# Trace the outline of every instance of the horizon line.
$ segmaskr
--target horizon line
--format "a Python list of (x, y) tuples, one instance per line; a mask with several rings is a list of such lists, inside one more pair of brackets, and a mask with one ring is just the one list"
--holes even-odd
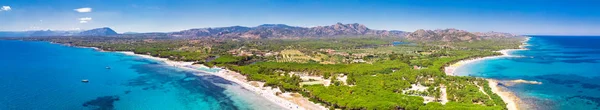
[[(414, 31), (410, 31), (394, 29), (376, 29), (370, 28), (366, 25), (359, 23), (344, 23), (339, 22), (329, 25), (307, 26), (306, 27), (300, 26), (294, 26), (286, 24), (280, 23), (267, 23), (254, 26), (235, 25), (229, 26), (216, 26), (210, 27), (212, 26), (204, 27), (198, 27), (185, 29), (174, 31), (146, 31), (142, 32), (138, 31), (133, 31), (119, 32), (111, 27), (109, 26), (104, 26), (96, 28), (84, 29), (61, 30), (59, 29), (54, 30), (52, 29), (27, 30), (0, 30), (0, 32), (18, 32), (39, 31), (83, 31), (102, 28), (108, 28), (112, 29), (118, 33), (120, 34), (129, 33), (165, 33), (176, 32), (193, 29), (199, 29), (216, 28), (237, 27), (235, 26), (243, 27), (247, 27), (251, 28), (258, 27), (264, 25), (283, 25), (292, 27), (311, 28), (325, 26), (330, 26), (338, 24), (342, 24), (346, 25), (351, 24), (359, 24), (364, 26), (369, 29), (374, 30), (396, 31), (401, 31), (409, 33), (422, 29), (415, 29)], [(490, 30), (491, 31), (482, 31), (485, 32), (493, 32), (506, 33), (519, 35), (526, 36), (600, 36), (600, 34), (596, 35), (582, 34), (522, 34), (506, 32)], [(437, 30), (452, 29), (463, 30), (469, 32), (483, 32), (481, 31), (472, 31), (450, 27), (448, 28), (424, 29), (422, 30)]]

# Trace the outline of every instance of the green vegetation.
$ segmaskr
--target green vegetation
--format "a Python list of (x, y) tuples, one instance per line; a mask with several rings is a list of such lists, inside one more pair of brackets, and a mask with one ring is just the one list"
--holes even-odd
[[(460, 60), (501, 54), (493, 51), (511, 48), (517, 48), (523, 38), (490, 39), (468, 42), (412, 42), (406, 45), (392, 46), (391, 41), (404, 41), (399, 38), (376, 38), (372, 37), (317, 39), (264, 39), (260, 40), (238, 39), (173, 39), (151, 38), (112, 38), (108, 37), (90, 38), (58, 38), (31, 38), (25, 40), (40, 40), (80, 46), (96, 47), (110, 51), (132, 51), (139, 54), (146, 54), (175, 60), (194, 61), (210, 66), (224, 67), (243, 74), (250, 80), (265, 82), (266, 86), (277, 87), (283, 91), (298, 92), (316, 102), (325, 104), (331, 108), (350, 109), (483, 109), (506, 109), (506, 105), (499, 96), (491, 92), (484, 79), (471, 77), (448, 76), (442, 71), (443, 67)], [(320, 84), (302, 85), (302, 76), (316, 76), (331, 82)], [(422, 91), (410, 90), (415, 85), (421, 85), (427, 88)], [(434, 101), (426, 103), (424, 97), (433, 97)], [(448, 93), (446, 98), (441, 97), (442, 92)], [(442, 104), (440, 100), (448, 100), (448, 103)], [(444, 87), (447, 91), (441, 91)]]
[[(267, 82), (267, 85), (279, 87), (285, 91), (289, 91), (300, 92), (316, 101), (321, 102), (336, 108), (353, 109), (422, 109), (431, 107), (436, 108), (440, 107), (451, 109), (504, 109), (505, 105), (498, 96), (490, 92), (490, 96), (483, 94), (473, 82), (486, 82), (482, 79), (469, 77), (459, 77), (447, 76), (439, 69), (447, 63), (473, 56), (484, 56), (496, 54), (490, 51), (456, 51), (447, 53), (451, 56), (442, 58), (432, 57), (422, 57), (434, 61), (428, 65), (428, 69), (415, 70), (401, 59), (380, 61), (370, 64), (363, 63), (355, 64), (327, 64), (305, 63), (288, 63), (264, 62), (243, 66), (231, 65), (227, 66), (232, 69), (248, 76), (250, 80), (257, 80)], [(418, 84), (416, 83), (424, 84), (431, 88), (438, 87), (445, 84), (448, 88), (448, 98), (452, 101), (444, 106), (439, 106), (433, 103), (423, 104), (423, 98), (416, 96), (409, 96), (401, 92), (409, 88), (411, 84)], [(325, 77), (334, 74), (331, 79), (335, 79), (335, 74), (343, 74), (348, 76), (346, 81), (349, 85), (337, 84), (332, 84), (331, 86), (315, 85), (301, 87), (299, 83), (298, 79), (291, 79), (286, 75), (281, 75), (281, 73), (296, 72), (307, 72), (311, 75), (321, 75)], [(430, 90), (427, 94), (432, 96), (439, 93), (434, 90)], [(434, 78), (433, 82), (426, 82), (430, 78)]]

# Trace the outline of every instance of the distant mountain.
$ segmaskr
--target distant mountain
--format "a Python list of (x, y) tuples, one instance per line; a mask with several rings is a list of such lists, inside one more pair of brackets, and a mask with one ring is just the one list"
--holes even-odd
[(364, 25), (356, 23), (349, 24), (336, 23), (336, 24), (327, 26), (305, 27), (291, 26), (283, 24), (265, 24), (254, 27), (235, 26), (210, 28), (201, 28), (185, 30), (177, 32), (159, 33), (137, 33), (127, 32), (120, 35), (113, 30), (107, 27), (94, 29), (83, 31), (54, 31), (48, 30), (32, 31), (10, 32), (0, 32), (0, 37), (23, 37), (46, 36), (112, 36), (116, 35), (120, 36), (137, 37), (188, 37), (192, 38), (199, 37), (222, 38), (244, 38), (253, 39), (276, 38), (326, 38), (352, 36), (368, 36), (391, 37), (404, 37), (409, 40), (426, 41), (442, 41), (446, 42), (461, 41), (475, 41), (485, 39), (515, 37), (519, 36), (519, 35), (497, 32), (468, 32), (463, 30), (453, 29), (426, 30), (422, 29), (412, 32), (408, 32), (393, 30), (376, 30), (368, 28)]
[(40, 36), (69, 36), (76, 35), (80, 32), (78, 31), (55, 31), (47, 30), (43, 31), (45, 30), (42, 30), (38, 31), (33, 31), (28, 35), (31, 36), (37, 37)]
[(352, 35), (363, 35), (384, 36), (392, 36), (394, 35), (390, 35), (389, 31), (383, 30), (372, 30), (361, 24), (356, 23), (352, 24), (345, 24), (337, 23), (337, 24), (329, 26), (321, 26), (310, 28), (309, 33), (308, 31), (308, 36), (317, 36), (315, 37), (322, 36), (333, 36)]
[(184, 31), (168, 33), (169, 36), (178, 37), (234, 37), (238, 36), (237, 37), (241, 36), (241, 33), (249, 31), (251, 28), (240, 26), (233, 26), (232, 27), (228, 27), (208, 28), (203, 28), (184, 30)]
[(8, 31), (0, 32), (0, 37), (29, 37), (46, 36), (68, 36), (75, 35), (79, 33), (78, 31), (58, 31), (44, 30), (41, 30), (37, 31)]
[[(121, 36), (144, 37), (201, 37), (224, 38), (247, 38), (251, 39), (272, 38), (326, 38), (331, 37), (354, 36), (370, 36), (393, 37), (402, 37), (408, 34), (408, 33), (401, 31), (373, 30), (359, 23), (347, 24), (337, 23), (337, 24), (327, 26), (307, 27), (303, 27), (291, 26), (283, 24), (265, 24), (254, 27), (234, 26), (228, 27), (206, 28), (201, 28), (185, 30), (177, 32), (161, 33), (129, 33), (120, 35)], [(100, 28), (83, 31), (53, 31), (49, 30), (41, 31), (7, 32), (0, 32), (0, 37), (22, 37), (45, 36), (104, 36), (119, 35), (112, 29), (106, 27), (104, 28)]]
[(0, 32), (0, 37), (18, 37), (29, 36), (30, 32), (23, 32), (7, 31), (4, 31)]
[(390, 30), (389, 33), (390, 35), (404, 37), (408, 35), (409, 34), (411, 33), (403, 31), (395, 30)]
[(410, 40), (427, 41), (442, 41), (446, 42), (461, 41), (475, 41), (485, 39), (495, 39), (513, 37), (520, 37), (521, 35), (499, 32), (469, 32), (462, 30), (454, 29), (450, 28), (452, 29), (446, 29), (440, 30), (442, 29), (434, 30), (426, 30), (420, 29), (414, 32), (410, 33), (406, 35), (406, 38)]
[(169, 36), (180, 37), (205, 37), (228, 38), (250, 38), (254, 39), (263, 38), (318, 38), (326, 37), (349, 36), (360, 36), (364, 35), (371, 36), (400, 36), (405, 35), (405, 32), (399, 31), (374, 30), (370, 29), (365, 26), (361, 24), (353, 23), (355, 24), (346, 24), (338, 23), (333, 25), (327, 26), (320, 26), (307, 28), (303, 27), (290, 26), (283, 24), (265, 24), (254, 27), (233, 26), (231, 27), (207, 28), (203, 28), (186, 30), (178, 32), (169, 33)]
[(295, 27), (283, 24), (262, 24), (264, 25), (260, 25), (256, 27), (271, 28), (293, 28)]
[(102, 36), (113, 35), (117, 35), (117, 33), (113, 30), (109, 28), (105, 27), (106, 28), (100, 28), (83, 31), (76, 30), (70, 31), (64, 31), (48, 30), (28, 31), (10, 31), (0, 32), (0, 37), (34, 37), (53, 36)]
[(463, 30), (453, 29), (448, 29), (440, 30), (442, 29), (434, 30), (426, 30), (420, 29), (407, 35), (406, 38), (410, 40), (429, 41), (442, 41), (446, 42), (459, 41), (473, 41), (480, 40), (483, 39), (479, 36), (469, 32)]
[(118, 35), (115, 31), (107, 27), (103, 27), (105, 28), (98, 28), (85, 31), (79, 33), (78, 36), (105, 36), (114, 35)]
[(140, 34), (137, 32), (123, 32), (125, 33), (121, 33), (124, 34)]
[(497, 32), (492, 31), (490, 32), (476, 32), (472, 33), (476, 35), (479, 36), (480, 36), (484, 38), (500, 38), (515, 37), (519, 37), (522, 35), (518, 35), (509, 33)]

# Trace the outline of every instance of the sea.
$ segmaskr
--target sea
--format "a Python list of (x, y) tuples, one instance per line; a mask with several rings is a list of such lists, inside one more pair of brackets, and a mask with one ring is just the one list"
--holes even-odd
[(507, 57), (501, 57), (473, 62), (460, 67), (454, 73), (462, 76), (470, 76), (504, 80), (515, 80), (520, 79), (525, 80), (542, 82), (542, 84), (530, 84), (524, 83), (512, 85), (503, 85), (502, 87), (512, 92), (522, 100), (519, 104), (519, 108), (529, 110), (600, 110), (600, 36), (530, 36), (530, 40), (526, 42), (525, 50), (511, 51)]
[[(205, 73), (186, 70), (168, 66), (164, 62), (113, 52), (103, 52), (88, 48), (73, 47), (46, 42), (28, 41), (14, 41), (0, 40), (0, 110), (85, 110), (89, 109), (98, 110), (111, 110), (115, 109), (122, 110), (247, 110), (258, 109), (262, 110), (277, 109), (282, 109), (281, 107), (244, 88), (237, 84), (216, 76)], [(210, 69), (202, 68), (206, 71), (214, 71)], [(86, 79), (90, 82), (81, 82)]]

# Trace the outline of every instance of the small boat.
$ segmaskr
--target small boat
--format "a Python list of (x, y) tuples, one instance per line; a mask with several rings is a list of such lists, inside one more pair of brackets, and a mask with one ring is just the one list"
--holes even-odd
[(111, 68), (107, 66), (108, 67), (104, 67), (107, 69), (111, 69)]
[(89, 81), (88, 79), (84, 79), (82, 80), (81, 81), (81, 82), (86, 83), (90, 82)]

